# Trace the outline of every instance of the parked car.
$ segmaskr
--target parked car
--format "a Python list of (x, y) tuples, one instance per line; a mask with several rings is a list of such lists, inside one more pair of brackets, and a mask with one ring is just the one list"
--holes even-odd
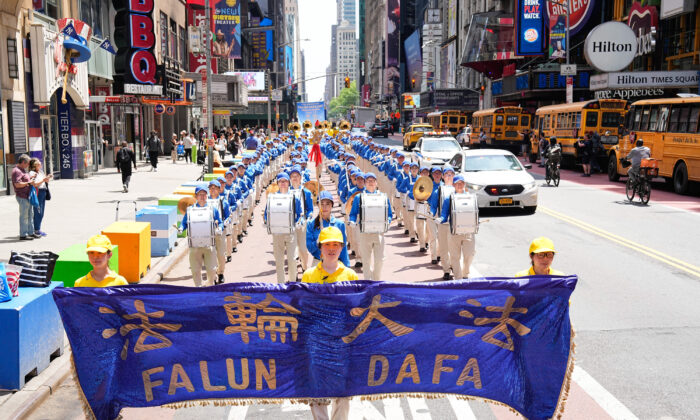
[(459, 132), (456, 137), (456, 140), (464, 147), (468, 147), (470, 144), (470, 140), (472, 133), (472, 129), (471, 124), (467, 126), (462, 128)]
[(438, 135), (426, 134), (419, 139), (416, 145), (413, 149), (413, 154), (414, 160), (421, 166), (442, 166), (460, 151), (461, 147), (454, 137), (443, 134)]
[(427, 132), (433, 131), (433, 127), (428, 124), (413, 124), (408, 127), (406, 132), (403, 137), (403, 146), (404, 150), (408, 151), (416, 145), (419, 139)]
[(385, 121), (378, 121), (376, 122), (375, 122), (370, 131), (370, 135), (373, 137), (388, 137), (389, 132), (388, 123)]
[(350, 131), (350, 136), (354, 137), (357, 136), (366, 137), (369, 135), (368, 130), (364, 127), (352, 127)]
[(507, 208), (518, 207), (524, 209), (526, 213), (532, 214), (536, 211), (538, 198), (538, 187), (536, 181), (525, 169), (532, 169), (530, 164), (523, 165), (515, 155), (509, 151), (497, 149), (480, 149), (476, 150), (461, 150), (448, 161), (455, 168), (455, 172), (463, 175), (467, 184), (467, 188), (476, 194), (479, 208)]

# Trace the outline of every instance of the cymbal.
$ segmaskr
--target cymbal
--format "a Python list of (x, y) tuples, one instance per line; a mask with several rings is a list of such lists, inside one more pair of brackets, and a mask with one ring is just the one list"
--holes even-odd
[(196, 203), (196, 199), (194, 197), (188, 196), (187, 197), (181, 198), (178, 202), (177, 206), (178, 210), (181, 214), (185, 214), (187, 210), (186, 209), (190, 206)]
[(432, 194), (433, 182), (428, 176), (420, 176), (416, 181), (413, 187), (413, 194), (416, 201), (426, 201), (430, 196)]
[(358, 195), (362, 192), (361, 191), (357, 191), (351, 196), (350, 196), (346, 203), (346, 215), (349, 217), (352, 207), (353, 201), (356, 197)]
[(304, 185), (304, 188), (308, 189), (311, 192), (313, 196), (313, 201), (316, 202), (318, 201), (318, 197), (321, 191), (325, 190), (324, 189), (323, 185), (319, 183), (320, 182), (313, 180), (309, 180), (311, 181), (307, 181)]
[(276, 193), (279, 191), (279, 187), (276, 181), (271, 184), (271, 185), (267, 187), (266, 192), (267, 194), (271, 194)]

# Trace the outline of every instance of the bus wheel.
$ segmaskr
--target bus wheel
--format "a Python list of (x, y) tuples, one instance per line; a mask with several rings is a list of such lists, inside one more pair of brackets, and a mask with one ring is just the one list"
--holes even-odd
[(534, 154), (530, 153), (529, 156), (529, 162), (532, 163), (536, 163), (537, 159), (537, 154)]
[(674, 191), (679, 194), (687, 194), (689, 185), (687, 168), (685, 162), (680, 162), (676, 167), (674, 171), (673, 177), (673, 181)]
[(608, 177), (610, 181), (615, 182), (619, 181), (620, 177), (618, 172), (617, 171), (617, 163), (616, 154), (612, 153), (608, 161), (608, 168), (607, 166)]

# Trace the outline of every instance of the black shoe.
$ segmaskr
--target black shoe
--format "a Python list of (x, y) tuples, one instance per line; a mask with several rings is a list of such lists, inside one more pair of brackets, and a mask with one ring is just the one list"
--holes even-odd
[(420, 248), (419, 251), (420, 252), (424, 253), (426, 252), (426, 248)]
[(237, 252), (237, 248), (235, 246), (232, 250), (232, 252), (236, 253)]
[(410, 243), (416, 243), (417, 241), (417, 239), (415, 238), (411, 238), (410, 241)]
[[(399, 222), (401, 223), (398, 223), (398, 227), (404, 227), (404, 223), (403, 222)], [(406, 233), (408, 233), (407, 229), (405, 232)]]
[(223, 274), (219, 274), (218, 276), (218, 280), (217, 280), (216, 284), (223, 284), (224, 282), (224, 278)]
[(350, 256), (355, 256), (356, 255), (355, 251), (351, 251)]
[(429, 249), (429, 245), (427, 242), (425, 245), (425, 249)]
[(242, 235), (237, 235), (237, 239), (239, 243), (242, 242)]
[(34, 238), (33, 234), (32, 236), (20, 236), (19, 239), (22, 240), (33, 240)]
[(247, 234), (247, 230), (243, 230), (243, 236), (247, 236), (248, 232)]
[(231, 256), (227, 256), (226, 262), (231, 262), (232, 258)]
[(360, 263), (359, 261), (355, 263), (354, 268), (362, 268), (363, 265), (361, 261)]
[(444, 273), (443, 278), (443, 280), (451, 280), (452, 278), (451, 274), (449, 273)]
[(438, 263), (439, 262), (441, 261), (441, 257), (439, 255), (437, 258)]
[(409, 234), (409, 230), (407, 229), (405, 229), (404, 232), (404, 234)]
[(248, 222), (248, 226), (251, 226), (252, 228), (253, 224), (252, 220), (249, 220)]
[(438, 260), (437, 259), (433, 259), (432, 261), (431, 259), (431, 264), (436, 265), (438, 264)]
[(43, 237), (40, 234), (36, 233), (33, 234), (28, 236), (31, 237), (33, 236), (34, 238), (38, 238), (36, 239)]

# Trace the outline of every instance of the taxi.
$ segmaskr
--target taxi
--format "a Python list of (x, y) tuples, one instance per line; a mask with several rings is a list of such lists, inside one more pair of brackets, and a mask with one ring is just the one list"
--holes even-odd
[(411, 124), (403, 137), (403, 147), (405, 151), (410, 151), (413, 147), (424, 134), (426, 132), (430, 132), (434, 130), (430, 124)]

